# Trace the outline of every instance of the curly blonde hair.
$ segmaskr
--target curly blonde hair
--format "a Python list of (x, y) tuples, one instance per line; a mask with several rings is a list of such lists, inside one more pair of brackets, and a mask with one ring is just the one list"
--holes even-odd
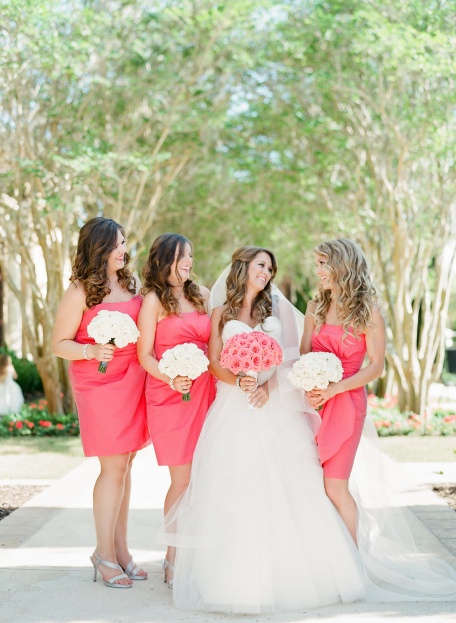
[(250, 317), (258, 323), (263, 323), (272, 313), (271, 283), (277, 272), (277, 263), (275, 257), (271, 251), (265, 248), (252, 246), (241, 246), (233, 254), (231, 268), (226, 281), (226, 309), (222, 312), (219, 324), (219, 331), (221, 333), (225, 324), (230, 320), (237, 318), (243, 302), (247, 289), (248, 273), (249, 265), (259, 253), (264, 252), (270, 256), (272, 267), (272, 274), (270, 280), (263, 290), (261, 290), (253, 300)]
[[(102, 302), (104, 298), (110, 294), (109, 281), (107, 266), (109, 256), (116, 246), (119, 230), (125, 238), (125, 233), (122, 227), (112, 219), (101, 217), (96, 217), (89, 220), (80, 230), (76, 255), (72, 268), (71, 282), (79, 281), (82, 285), (86, 294), (86, 304), (89, 309)], [(125, 263), (122, 269), (117, 271), (118, 281), (122, 288), (132, 294), (136, 294), (136, 287), (135, 280), (127, 265), (130, 259), (129, 253), (124, 254)]]
[[(171, 286), (167, 281), (171, 273), (172, 267), (175, 261), (177, 251), (177, 262), (181, 259), (185, 252), (185, 245), (188, 244), (193, 251), (192, 243), (182, 235), (173, 233), (166, 233), (157, 237), (150, 248), (148, 259), (142, 270), (143, 285), (141, 292), (144, 296), (150, 291), (154, 291), (161, 303), (167, 315), (180, 315), (180, 305), (174, 294)], [(205, 302), (198, 285), (190, 279), (183, 284), (183, 290), (185, 298), (192, 303), (200, 314), (206, 313)], [(180, 277), (176, 271), (175, 275), (180, 282)]]
[[(345, 335), (349, 333), (350, 329), (357, 338), (360, 334), (375, 329), (372, 320), (372, 312), (377, 303), (377, 294), (370, 278), (366, 258), (358, 245), (349, 239), (341, 238), (319, 244), (314, 250), (316, 254), (326, 258), (326, 267), (336, 287), (336, 314), (343, 327)], [(319, 284), (318, 291), (314, 298), (315, 306), (314, 319), (317, 333), (325, 322), (333, 292)]]

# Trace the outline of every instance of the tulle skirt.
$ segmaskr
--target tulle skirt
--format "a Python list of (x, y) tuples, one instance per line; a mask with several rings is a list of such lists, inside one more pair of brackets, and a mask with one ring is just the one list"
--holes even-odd
[(166, 517), (159, 534), (160, 541), (177, 547), (173, 593), (175, 606), (182, 609), (254, 614), (318, 607), (339, 602), (353, 601), (364, 597), (363, 571), (359, 553), (344, 523), (325, 494), (322, 473), (311, 424), (302, 409), (296, 408), (291, 395), (281, 395), (277, 389), (272, 391), (268, 403), (261, 409), (249, 409), (246, 393), (219, 381), (217, 385), (217, 396), (209, 412), (194, 455), (191, 483), (187, 491)]

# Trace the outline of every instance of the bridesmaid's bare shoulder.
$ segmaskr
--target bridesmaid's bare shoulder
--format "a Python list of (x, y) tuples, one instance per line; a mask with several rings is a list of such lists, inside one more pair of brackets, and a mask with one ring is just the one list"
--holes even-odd
[(201, 295), (202, 295), (206, 303), (209, 301), (210, 293), (209, 289), (207, 287), (203, 286), (200, 285), (199, 287)]
[(64, 294), (62, 301), (66, 304), (73, 305), (79, 307), (86, 308), (86, 293), (82, 283), (77, 280), (72, 282), (71, 282)]
[(315, 314), (316, 308), (316, 301), (314, 300), (312, 300), (308, 302), (306, 310), (306, 315), (309, 314), (312, 316)]

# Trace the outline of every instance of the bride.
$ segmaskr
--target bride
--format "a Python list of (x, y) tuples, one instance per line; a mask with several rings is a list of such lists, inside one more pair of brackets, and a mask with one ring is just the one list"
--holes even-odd
[[(166, 516), (160, 537), (166, 544), (178, 547), (174, 567), (173, 590), (175, 606), (184, 609), (253, 614), (318, 607), (342, 601), (347, 602), (363, 598), (365, 593), (361, 558), (345, 525), (324, 491), (323, 476), (314, 439), (320, 418), (309, 405), (301, 392), (293, 388), (286, 378), (286, 370), (298, 356), (299, 337), (291, 306), (287, 301), (271, 295), (271, 282), (277, 271), (276, 259), (269, 250), (257, 247), (241, 247), (234, 252), (226, 284), (226, 302), (214, 309), (209, 347), (210, 369), (217, 378), (217, 396), (209, 412), (196, 448), (189, 489)], [(253, 331), (265, 332), (281, 344), (285, 360), (278, 371), (259, 372), (258, 381), (248, 376), (236, 375), (220, 366), (219, 360), (223, 345), (234, 334)]]

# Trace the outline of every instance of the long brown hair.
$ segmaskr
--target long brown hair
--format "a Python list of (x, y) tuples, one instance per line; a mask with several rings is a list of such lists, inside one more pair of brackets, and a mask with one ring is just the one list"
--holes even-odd
[[(333, 283), (337, 288), (336, 309), (337, 318), (341, 323), (346, 335), (351, 328), (355, 336), (373, 329), (372, 312), (377, 303), (376, 291), (371, 282), (366, 258), (358, 245), (349, 239), (341, 238), (319, 244), (313, 252), (326, 258), (326, 267), (331, 276)], [(314, 315), (315, 327), (318, 332), (325, 320), (331, 301), (331, 290), (323, 288), (321, 283), (314, 299), (316, 306)]]
[[(184, 256), (186, 243), (193, 250), (192, 242), (180, 234), (170, 233), (165, 233), (157, 237), (150, 248), (148, 259), (142, 270), (143, 284), (141, 294), (146, 295), (149, 291), (154, 291), (161, 303), (167, 315), (179, 315), (180, 311), (179, 303), (173, 292), (172, 288), (168, 281), (177, 254), (177, 262)], [(205, 302), (198, 285), (193, 281), (189, 279), (182, 285), (185, 298), (194, 305), (199, 313), (206, 313)], [(181, 281), (180, 277), (176, 270), (176, 278)]]
[(0, 353), (0, 382), (3, 382), (7, 377), (8, 367), (10, 366), (11, 360), (10, 356), (4, 353)]
[[(118, 231), (125, 237), (125, 233), (122, 227), (112, 219), (101, 217), (95, 217), (86, 222), (80, 230), (76, 255), (72, 268), (71, 282), (79, 281), (83, 285), (86, 295), (86, 304), (89, 309), (102, 302), (104, 298), (110, 294), (109, 281), (107, 267), (109, 255), (116, 248)], [(135, 280), (127, 265), (130, 259), (129, 253), (124, 254), (125, 263), (122, 269), (117, 271), (118, 281), (122, 288), (132, 294), (136, 293)]]
[(271, 283), (277, 272), (277, 263), (274, 254), (269, 250), (265, 248), (252, 246), (242, 246), (235, 250), (232, 257), (232, 262), (230, 271), (226, 281), (226, 309), (222, 312), (219, 324), (220, 335), (224, 326), (229, 320), (236, 319), (242, 306), (245, 295), (247, 291), (248, 271), (250, 264), (259, 253), (264, 252), (270, 256), (272, 267), (272, 274), (270, 280), (263, 290), (259, 292), (253, 301), (250, 315), (257, 323), (261, 323), (272, 314)]

